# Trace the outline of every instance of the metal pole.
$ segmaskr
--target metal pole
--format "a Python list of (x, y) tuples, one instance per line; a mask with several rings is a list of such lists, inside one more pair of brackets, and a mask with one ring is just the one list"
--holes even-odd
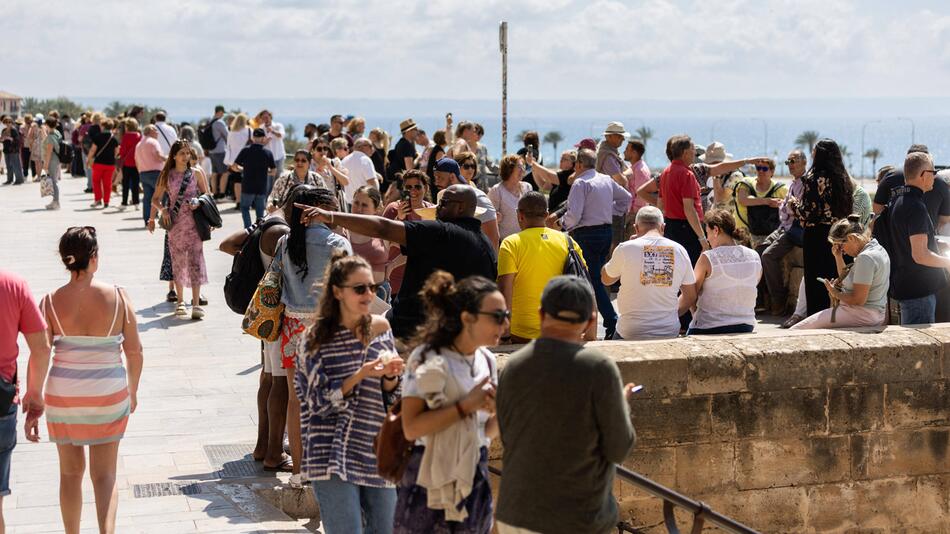
[(507, 42), (507, 32), (508, 26), (506, 21), (501, 21), (499, 28), (499, 44), (502, 57), (502, 142), (502, 156), (506, 156), (507, 146), (507, 53), (508, 49)]
[(915, 121), (912, 119), (904, 117), (899, 117), (896, 119), (900, 120), (907, 121), (910, 123), (911, 127), (911, 145), (915, 144)]

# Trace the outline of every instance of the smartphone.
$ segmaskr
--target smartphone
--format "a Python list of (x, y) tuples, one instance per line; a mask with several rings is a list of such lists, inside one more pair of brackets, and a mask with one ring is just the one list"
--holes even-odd
[(410, 201), (410, 193), (407, 189), (401, 192), (401, 197), (403, 201), (408, 202)]
[(825, 279), (821, 277), (817, 277), (816, 280), (821, 283), (824, 284), (829, 282)]
[(643, 390), (643, 385), (636, 385), (629, 391), (632, 393), (637, 393)]

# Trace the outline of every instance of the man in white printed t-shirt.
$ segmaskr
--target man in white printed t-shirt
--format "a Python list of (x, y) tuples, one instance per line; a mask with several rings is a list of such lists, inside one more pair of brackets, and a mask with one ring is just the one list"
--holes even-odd
[(694, 272), (688, 254), (682, 245), (664, 237), (664, 222), (662, 212), (654, 206), (644, 206), (637, 212), (635, 224), (636, 238), (622, 243), (615, 249), (611, 258), (601, 271), (603, 284), (610, 285), (620, 280), (621, 284), (617, 301), (619, 316), (615, 339), (633, 340), (675, 338), (680, 332), (680, 316), (688, 311), (688, 304), (695, 301), (696, 293)]

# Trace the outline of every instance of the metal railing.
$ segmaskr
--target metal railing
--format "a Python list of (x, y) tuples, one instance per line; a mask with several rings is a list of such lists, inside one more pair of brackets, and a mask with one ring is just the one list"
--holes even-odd
[[(631, 484), (639, 489), (664, 501), (663, 508), (664, 524), (669, 534), (680, 534), (674, 513), (674, 508), (679, 507), (693, 514), (693, 523), (690, 534), (699, 534), (707, 522), (726, 532), (737, 534), (760, 534), (756, 530), (714, 511), (702, 502), (695, 501), (622, 466), (616, 465), (616, 474), (623, 481)], [(627, 532), (636, 534), (642, 531), (622, 520), (617, 526), (619, 533)], [(502, 470), (489, 465), (489, 472), (497, 476), (502, 476)]]

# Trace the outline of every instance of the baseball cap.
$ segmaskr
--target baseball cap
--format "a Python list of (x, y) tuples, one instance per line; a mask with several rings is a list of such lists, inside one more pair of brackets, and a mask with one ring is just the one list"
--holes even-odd
[(266, 131), (262, 128), (257, 128), (253, 130), (253, 137), (266, 137)]
[(595, 140), (591, 138), (585, 138), (580, 141), (574, 145), (576, 149), (577, 148), (593, 150), (597, 150), (597, 144)]
[(445, 157), (437, 161), (435, 167), (435, 171), (452, 173), (463, 183), (467, 183), (466, 179), (461, 176), (459, 164), (454, 159)]
[(588, 322), (594, 309), (594, 295), (589, 282), (577, 276), (569, 275), (561, 275), (551, 279), (543, 290), (541, 297), (541, 308), (544, 313), (558, 320), (576, 324)]

